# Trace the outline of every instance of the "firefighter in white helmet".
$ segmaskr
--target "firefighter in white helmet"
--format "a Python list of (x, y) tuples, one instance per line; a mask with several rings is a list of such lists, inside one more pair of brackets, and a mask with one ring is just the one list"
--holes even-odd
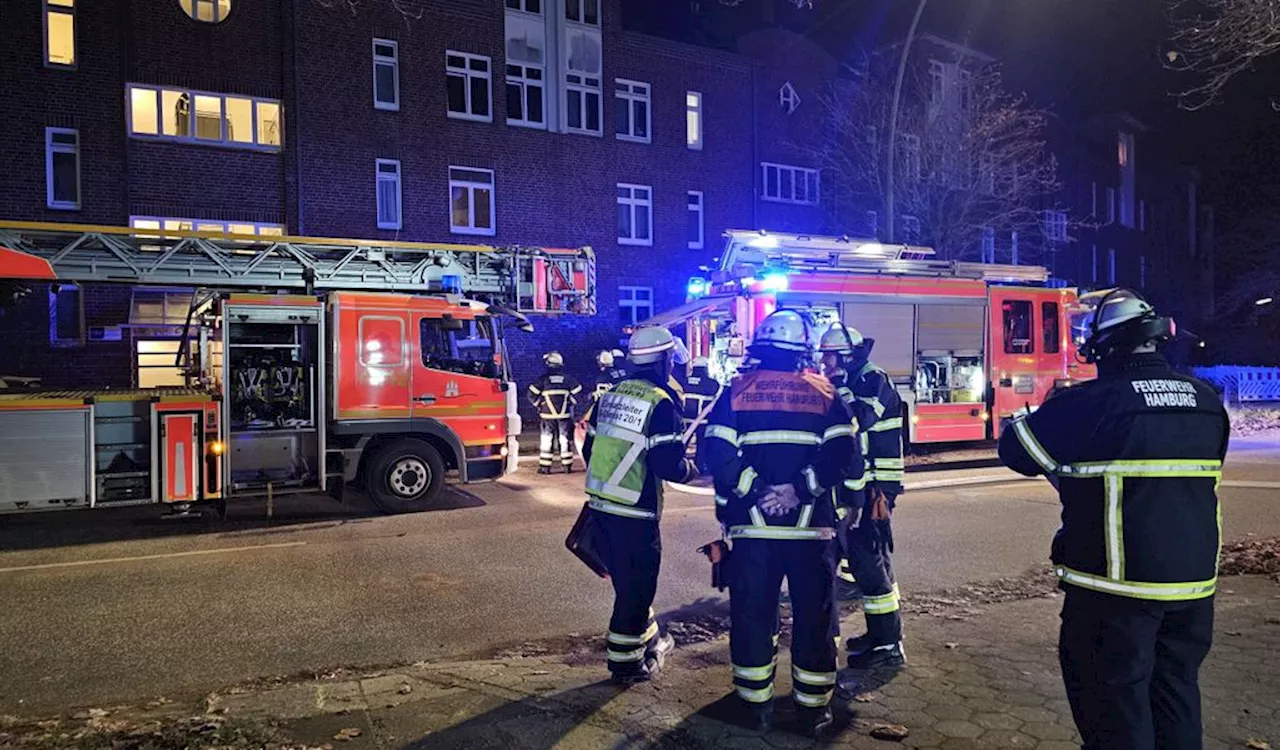
[(846, 502), (856, 509), (846, 521), (847, 568), (860, 589), (868, 633), (847, 641), (849, 667), (860, 669), (904, 662), (899, 594), (892, 568), (893, 537), (890, 518), (897, 496), (901, 494), (904, 470), (901, 399), (887, 374), (868, 360), (871, 344), (856, 329), (837, 322), (824, 334), (820, 347), (824, 372), (836, 383), (842, 399), (850, 406), (859, 429), (866, 470), (860, 481), (847, 481), (842, 491), (849, 495)]
[(862, 474), (863, 462), (855, 436), (852, 414), (826, 377), (804, 370), (814, 349), (806, 321), (795, 311), (784, 310), (768, 316), (756, 330), (750, 353), (759, 364), (733, 381), (713, 408), (706, 433), (707, 459), (715, 480), (717, 515), (730, 540), (731, 657), (735, 690), (752, 728), (765, 730), (771, 725), (780, 585), (786, 579), (793, 609), (792, 668), (793, 698), (802, 730), (816, 736), (833, 723), (829, 705), (837, 677), (837, 612), (834, 598), (836, 502), (833, 489)]
[(1058, 653), (1067, 695), (1085, 748), (1198, 749), (1203, 746), (1198, 672), (1212, 641), (1221, 513), (1216, 491), (1231, 430), (1222, 402), (1211, 386), (1173, 370), (1156, 347), (1174, 336), (1173, 320), (1158, 314), (1139, 294), (1125, 288), (1085, 294), (1071, 309), (1071, 326), (1082, 358), (1098, 365), (1097, 379), (1068, 387), (1004, 429), (997, 445), (1002, 462), (1022, 475), (1047, 475), (1059, 489), (1063, 522), (1053, 541), (1051, 557), (1064, 594)]
[(601, 555), (616, 594), (606, 642), (608, 666), (615, 681), (626, 683), (650, 679), (660, 668), (674, 641), (662, 632), (652, 611), (661, 561), (660, 521), (664, 481), (687, 482), (696, 476), (696, 469), (686, 457), (679, 403), (666, 384), (683, 351), (666, 328), (644, 327), (631, 335), (629, 359), (632, 370), (630, 376), (602, 395), (589, 424), (583, 452), (587, 462), (586, 484), (596, 551)]
[(538, 409), (540, 419), (539, 474), (549, 474), (556, 457), (557, 447), (561, 465), (566, 473), (572, 473), (574, 452), (571, 436), (574, 410), (582, 387), (575, 377), (564, 372), (564, 359), (558, 351), (550, 351), (542, 357), (547, 370), (527, 388), (530, 400)]
[[(693, 424), (702, 413), (708, 409), (720, 393), (721, 385), (709, 372), (709, 363), (705, 356), (693, 359), (691, 374), (687, 377), (684, 392), (684, 416), (687, 424)], [(705, 438), (706, 422), (705, 417), (703, 421), (695, 430), (694, 435), (695, 460), (700, 471), (705, 471)]]

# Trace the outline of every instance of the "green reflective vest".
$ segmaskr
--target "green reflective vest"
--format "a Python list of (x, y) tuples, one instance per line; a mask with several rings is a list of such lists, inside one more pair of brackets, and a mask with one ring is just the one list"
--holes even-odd
[(647, 456), (649, 448), (661, 441), (679, 440), (680, 435), (665, 435), (650, 437), (650, 422), (658, 404), (672, 397), (662, 389), (642, 380), (625, 380), (601, 396), (592, 435), (591, 459), (587, 468), (586, 491), (593, 498), (590, 504), (593, 508), (618, 515), (646, 519), (657, 519), (661, 511), (662, 491), (661, 483), (657, 484), (654, 508), (639, 507), (648, 473)]

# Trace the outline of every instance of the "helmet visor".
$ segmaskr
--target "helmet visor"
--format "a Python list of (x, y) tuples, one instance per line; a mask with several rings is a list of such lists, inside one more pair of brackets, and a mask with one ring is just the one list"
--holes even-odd
[(1092, 328), (1097, 311), (1097, 299), (1090, 300), (1086, 297), (1067, 308), (1071, 339), (1077, 347), (1083, 345), (1093, 333)]
[(690, 353), (683, 340), (679, 337), (674, 337), (674, 347), (673, 360), (676, 365), (682, 366), (687, 364), (691, 358)]

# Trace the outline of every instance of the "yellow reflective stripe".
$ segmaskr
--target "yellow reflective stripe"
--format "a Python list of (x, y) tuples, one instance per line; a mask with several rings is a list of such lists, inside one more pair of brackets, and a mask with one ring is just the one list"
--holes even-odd
[(853, 437), (855, 434), (855, 427), (851, 424), (843, 424), (830, 427), (826, 429), (821, 439), (823, 443), (842, 437)]
[(841, 579), (850, 583), (856, 583), (856, 579), (854, 575), (847, 570), (849, 569), (841, 567), (837, 572), (837, 576)]
[(1062, 581), (1095, 591), (1138, 599), (1164, 601), (1185, 601), (1205, 598), (1213, 595), (1216, 590), (1216, 578), (1205, 581), (1180, 583), (1152, 583), (1128, 581), (1116, 581), (1060, 566), (1054, 570)]
[(807, 466), (801, 471), (806, 480), (806, 484), (811, 494), (818, 495), (822, 490), (817, 478), (816, 472), (812, 466)]
[(721, 439), (735, 446), (738, 445), (739, 438), (738, 433), (734, 428), (722, 425), (710, 425), (706, 428), (705, 437)]
[(609, 650), (607, 652), (607, 657), (608, 661), (617, 662), (633, 662), (643, 660), (647, 648), (643, 646), (635, 650), (624, 652), (620, 652)]
[(894, 417), (892, 418), (879, 420), (868, 428), (868, 432), (878, 432), (887, 431), (895, 429), (901, 429), (903, 426), (903, 417)]
[(764, 688), (756, 689), (752, 689), (739, 686), (734, 686), (739, 697), (748, 702), (753, 703), (765, 703), (773, 700), (773, 686), (769, 685)]
[(1052, 473), (1057, 471), (1059, 466), (1037, 440), (1023, 418), (1013, 421), (1013, 428), (1015, 433), (1023, 447), (1037, 464), (1046, 471)]
[(652, 448), (667, 443), (677, 443), (682, 442), (682, 435), (678, 434), (664, 434), (650, 437), (648, 440), (648, 447)]
[(869, 432), (864, 431), (864, 432), (859, 433), (859, 437), (861, 453), (865, 456), (869, 451)]
[(900, 606), (900, 597), (897, 585), (895, 584), (891, 592), (882, 595), (872, 596), (864, 596), (863, 601), (863, 608), (865, 613), (875, 615), (889, 614), (899, 610)]
[(735, 493), (740, 497), (745, 497), (750, 491), (758, 475), (752, 466), (747, 466), (740, 473), (735, 489)]
[(801, 509), (798, 520), (796, 524), (796, 528), (806, 528), (810, 525), (813, 509), (813, 504), (805, 504)]
[(865, 489), (869, 478), (868, 474), (864, 473), (863, 477), (856, 479), (848, 479), (844, 480), (843, 486), (847, 489), (855, 491)]
[(1108, 473), (1105, 477), (1104, 508), (1104, 532), (1108, 578), (1118, 581), (1124, 580), (1124, 549), (1122, 525), (1122, 476)]
[(902, 482), (905, 478), (905, 472), (901, 470), (876, 470), (867, 472), (871, 481), (892, 482)]
[(822, 707), (828, 705), (832, 697), (834, 691), (827, 691), (821, 694), (810, 694), (799, 691), (793, 692), (793, 698), (797, 704), (806, 707)]
[(769, 664), (762, 666), (752, 667), (748, 667), (732, 664), (733, 676), (742, 679), (752, 681), (767, 681), (773, 678), (776, 666), (776, 659)]
[(899, 469), (905, 469), (905, 459), (900, 457), (895, 458), (885, 457), (879, 457), (873, 458), (872, 462), (876, 468)]
[(638, 636), (633, 636), (609, 631), (606, 639), (608, 643), (629, 646), (643, 645), (648, 643), (658, 632), (658, 626), (657, 622), (651, 622), (642, 635)]
[(837, 674), (836, 672), (813, 672), (797, 667), (793, 665), (792, 670), (793, 679), (804, 684), (816, 686), (822, 686), (835, 685)]
[(834, 530), (830, 528), (801, 528), (778, 526), (732, 526), (729, 531), (729, 538), (751, 538), (785, 540), (828, 540), (834, 538)]
[(761, 527), (768, 526), (759, 507), (753, 505), (749, 510), (749, 514), (754, 525)]
[(547, 389), (540, 392), (543, 394), (547, 396), (569, 395), (570, 391), (566, 389)]
[(857, 396), (857, 400), (871, 406), (878, 419), (883, 415), (886, 409), (878, 397), (873, 397)]
[[(838, 519), (842, 520), (847, 517), (850, 511), (849, 507), (843, 506), (838, 506), (836, 509), (836, 514)], [(841, 565), (845, 564), (843, 560)]]
[(715, 501), (716, 505), (721, 506), (727, 506), (729, 502), (728, 498), (722, 496), (716, 493), (715, 497)]
[[(655, 512), (626, 506), (603, 499), (591, 499), (588, 504), (591, 508), (603, 512), (624, 517), (649, 520), (655, 520), (659, 517)], [(607, 487), (600, 490), (618, 493), (631, 492), (619, 487)], [(588, 477), (587, 484), (590, 493), (592, 480)], [(640, 493), (635, 493), (637, 501)]]
[(1222, 462), (1218, 460), (1186, 460), (1182, 459), (1162, 460), (1123, 460), (1103, 462), (1088, 462), (1061, 466), (1059, 472), (1065, 476), (1100, 476), (1106, 474), (1117, 474), (1125, 476), (1216, 477), (1221, 474)]
[(743, 433), (739, 437), (739, 445), (784, 444), (818, 445), (822, 442), (822, 438), (814, 433), (797, 430), (763, 430)]

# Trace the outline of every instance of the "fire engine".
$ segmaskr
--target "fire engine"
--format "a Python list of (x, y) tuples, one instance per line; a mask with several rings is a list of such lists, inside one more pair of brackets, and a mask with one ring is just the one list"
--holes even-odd
[(690, 302), (641, 324), (684, 327), (692, 355), (706, 357), (725, 382), (745, 360), (750, 337), (758, 322), (778, 308), (795, 309), (806, 315), (819, 333), (836, 320), (854, 327), (873, 342), (873, 361), (888, 372), (903, 398), (908, 440), (914, 444), (980, 441), (994, 437), (1002, 421), (1040, 404), (1051, 389), (1093, 377), (1092, 368), (1077, 361), (1068, 325), (1067, 308), (1077, 297), (1076, 290), (1056, 285), (1045, 267), (934, 260), (932, 248), (885, 244), (872, 240), (738, 230), (725, 232), (726, 246), (710, 278), (696, 277), (689, 281)]
[(182, 368), (186, 387), (93, 388), (60, 391), (0, 392), (0, 512), (163, 504), (174, 514), (189, 514), (197, 503), (212, 503), (224, 514), (229, 501), (292, 492), (339, 492), (347, 483), (360, 479), (374, 502), (387, 513), (426, 509), (437, 499), (448, 472), (464, 483), (498, 478), (516, 468), (520, 427), (516, 389), (502, 345), (504, 328), (532, 329), (524, 313), (595, 314), (595, 260), (591, 249), (527, 248), (236, 234), (0, 221), (0, 278), (56, 284), (111, 283), (187, 289), (189, 306), (171, 349), (171, 363)]

